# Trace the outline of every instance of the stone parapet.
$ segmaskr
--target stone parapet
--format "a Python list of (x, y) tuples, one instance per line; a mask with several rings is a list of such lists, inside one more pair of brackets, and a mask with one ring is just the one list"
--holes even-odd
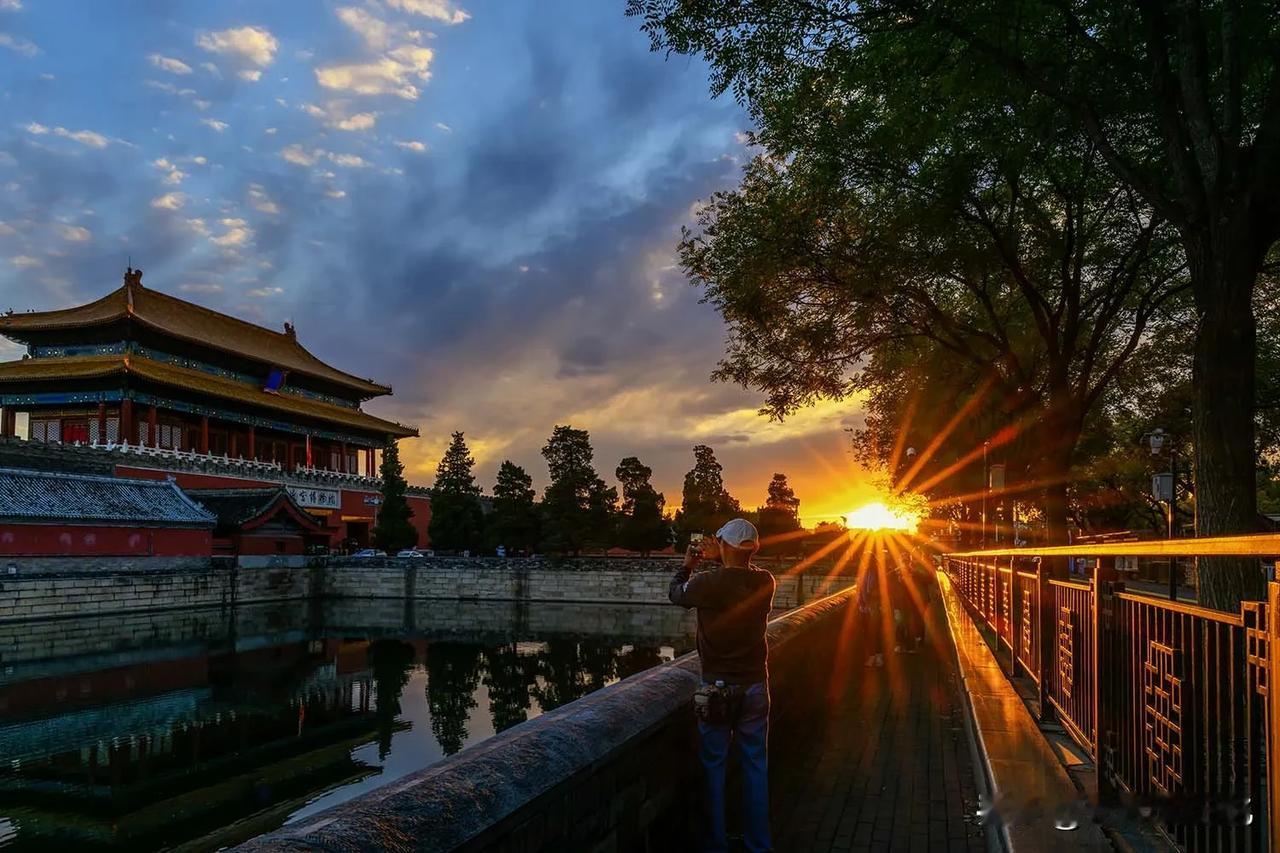
[[(698, 806), (698, 772), (691, 699), (698, 682), (698, 658), (695, 653), (634, 676), (497, 735), (431, 767), (236, 848), (247, 853), (262, 851), (545, 851), (578, 850), (641, 851), (686, 849), (694, 838), (693, 816)], [(830, 677), (849, 662), (839, 655), (841, 634), (847, 628), (852, 590), (843, 591), (773, 620), (769, 628), (773, 724), (808, 718), (824, 700)]]

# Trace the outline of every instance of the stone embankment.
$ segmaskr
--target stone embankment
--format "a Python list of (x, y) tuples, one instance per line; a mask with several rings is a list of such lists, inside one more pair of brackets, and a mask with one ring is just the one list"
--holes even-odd
[[(0, 622), (181, 608), (226, 607), (257, 602), (370, 598), (600, 603), (615, 604), (667, 603), (667, 586), (676, 564), (671, 558), (579, 558), (575, 559), (434, 557), (425, 559), (345, 560), (318, 559), (307, 565), (244, 566), (222, 558), (74, 558), (0, 560)], [(780, 568), (775, 606), (788, 610), (849, 585), (853, 579), (816, 570), (791, 574)]]

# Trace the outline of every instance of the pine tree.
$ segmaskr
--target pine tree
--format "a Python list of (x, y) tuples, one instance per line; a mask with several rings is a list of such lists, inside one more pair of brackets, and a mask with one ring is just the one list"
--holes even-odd
[(547, 548), (565, 553), (578, 553), (585, 545), (608, 546), (612, 537), (612, 521), (617, 498), (616, 489), (605, 486), (593, 467), (593, 455), (588, 432), (565, 425), (557, 425), (542, 452), (548, 463), (550, 481), (545, 491), (543, 500), (544, 544)]
[(762, 549), (765, 553), (776, 554), (798, 553), (800, 542), (799, 537), (786, 535), (801, 529), (798, 513), (800, 502), (788, 482), (787, 475), (780, 473), (775, 473), (768, 487), (768, 495), (765, 505), (758, 510), (758, 526), (762, 541)]
[(677, 549), (681, 550), (687, 546), (691, 533), (713, 533), (729, 519), (741, 513), (740, 505), (723, 487), (723, 468), (716, 459), (712, 447), (697, 444), (693, 449), (695, 460), (694, 467), (686, 474), (683, 487), (681, 511), (678, 516)]
[(462, 432), (454, 432), (450, 445), (438, 465), (435, 483), (431, 489), (432, 511), (429, 532), (434, 547), (445, 550), (459, 551), (480, 548), (483, 516), (480, 498), (481, 491), (473, 477), (474, 460), (467, 447)]
[(411, 522), (413, 511), (406, 499), (407, 483), (404, 477), (404, 469), (399, 457), (397, 444), (393, 439), (384, 447), (380, 466), (381, 486), (381, 501), (372, 535), (375, 546), (391, 554), (415, 546), (418, 539), (418, 532)]
[(533, 550), (537, 549), (539, 536), (537, 511), (531, 477), (519, 466), (507, 459), (500, 465), (493, 491), (493, 511), (486, 522), (486, 538), (490, 547), (504, 546), (509, 550)]
[(668, 520), (664, 516), (665, 496), (654, 489), (651, 483), (652, 469), (644, 465), (635, 457), (626, 457), (617, 467), (615, 474), (622, 487), (622, 502), (618, 532), (618, 544), (628, 549), (641, 552), (647, 556), (650, 551), (664, 548), (671, 543), (671, 529)]

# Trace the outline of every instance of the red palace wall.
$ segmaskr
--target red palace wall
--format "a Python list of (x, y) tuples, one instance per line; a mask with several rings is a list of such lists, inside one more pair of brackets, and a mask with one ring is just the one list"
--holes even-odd
[[(280, 484), (269, 481), (143, 468), (119, 465), (115, 469), (117, 476), (142, 479), (163, 480), (173, 476), (180, 488), (202, 489), (274, 487)], [(347, 524), (342, 518), (362, 519), (372, 529), (377, 507), (364, 502), (365, 497), (375, 496), (375, 492), (352, 490), (344, 487), (341, 491), (341, 508), (330, 513), (325, 522), (330, 530), (330, 547), (339, 548), (348, 536)], [(429, 499), (424, 496), (409, 495), (407, 500), (414, 513), (412, 523), (418, 533), (418, 547), (430, 547), (428, 528), (431, 515)], [(241, 551), (246, 554), (259, 552)], [(277, 553), (273, 550), (263, 553)]]
[(212, 536), (209, 530), (66, 525), (9, 524), (0, 531), (0, 556), (209, 556), (212, 552)]

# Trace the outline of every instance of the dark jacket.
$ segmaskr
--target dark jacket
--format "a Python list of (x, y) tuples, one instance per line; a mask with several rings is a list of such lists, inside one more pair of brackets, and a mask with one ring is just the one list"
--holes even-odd
[(692, 575), (683, 566), (672, 579), (669, 589), (670, 600), (680, 606), (697, 609), (697, 643), (704, 681), (722, 680), (728, 684), (751, 684), (767, 680), (767, 625), (775, 589), (775, 580), (770, 572), (754, 568), (730, 568), (717, 565), (712, 569)]

